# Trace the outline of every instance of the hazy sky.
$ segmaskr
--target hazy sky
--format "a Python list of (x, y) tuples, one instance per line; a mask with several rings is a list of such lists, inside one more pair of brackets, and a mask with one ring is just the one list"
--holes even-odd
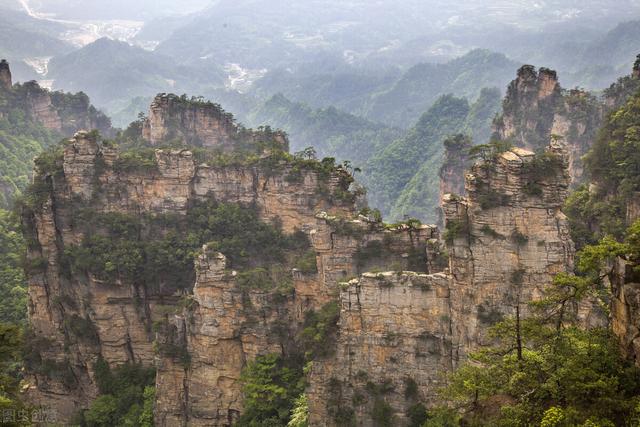
[(53, 14), (59, 19), (82, 20), (97, 19), (101, 20), (116, 19), (145, 20), (161, 16), (179, 14), (185, 14), (199, 10), (209, 5), (212, 0), (0, 0), (0, 4), (19, 4), (25, 9), (29, 9), (36, 13)]
[[(369, 10), (387, 10), (392, 13), (400, 7), (420, 14), (432, 15), (438, 19), (450, 19), (452, 24), (460, 22), (472, 22), (476, 19), (490, 17), (503, 23), (541, 25), (549, 21), (578, 20), (595, 20), (603, 18), (609, 18), (621, 20), (626, 16), (630, 19), (637, 16), (640, 9), (640, 0), (390, 0), (289, 0), (284, 3), (292, 8), (307, 8), (309, 13), (322, 12), (323, 5), (344, 8), (345, 18), (350, 17), (350, 12), (365, 13)], [(118, 19), (147, 20), (155, 17), (193, 12), (216, 3), (226, 7), (263, 9), (274, 5), (278, 7), (279, 0), (0, 0), (0, 4), (21, 3), (35, 12), (53, 14), (62, 19)]]

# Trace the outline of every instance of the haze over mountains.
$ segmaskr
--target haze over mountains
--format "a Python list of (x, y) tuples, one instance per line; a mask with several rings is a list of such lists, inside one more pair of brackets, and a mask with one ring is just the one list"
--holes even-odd
[[(332, 2), (238, 1), (215, 1), (193, 0), (176, 5), (171, 2), (104, 2), (3, 0), (0, 33), (3, 56), (12, 61), (16, 80), (39, 79), (60, 90), (82, 87), (100, 106), (115, 114), (134, 97), (154, 95), (162, 85), (168, 91), (216, 94), (213, 89), (235, 90), (264, 100), (281, 91), (293, 100), (317, 107), (333, 106), (380, 121), (376, 105), (402, 86), (418, 91), (426, 88), (411, 86), (411, 79), (431, 80), (435, 68), (429, 64), (449, 62), (478, 47), (508, 56), (495, 73), (503, 78), (488, 83), (502, 87), (516, 64), (530, 62), (558, 69), (567, 88), (577, 85), (600, 90), (629, 68), (631, 61), (624, 52), (638, 44), (637, 22), (628, 22), (639, 16), (640, 4), (636, 0), (583, 2), (567, 1), (472, 1), (452, 5), (448, 2), (403, 0), (390, 6), (385, 2), (340, 1)], [(122, 69), (144, 70), (155, 64), (153, 73), (137, 78), (124, 93), (94, 81), (122, 79)], [(467, 96), (477, 94), (480, 88), (464, 80), (444, 83), (441, 94), (449, 92)], [(76, 71), (60, 62), (82, 64), (79, 60), (100, 66)], [(424, 101), (410, 106), (424, 110), (438, 97), (429, 92)], [(464, 71), (483, 68), (484, 57), (479, 62), (467, 61)], [(119, 40), (136, 47), (104, 42), (101, 37)], [(420, 113), (416, 112), (403, 126), (410, 127)], [(115, 64), (103, 64), (115, 56)], [(104, 98), (99, 91), (111, 93)], [(72, 57), (64, 57), (79, 48)]]
[[(294, 151), (313, 145), (323, 155), (353, 160), (365, 170), (361, 180), (370, 185), (370, 199), (378, 201), (384, 213), (399, 216), (412, 206), (396, 207), (373, 177), (376, 173), (375, 157), (388, 158), (384, 152), (409, 141), (429, 156), (420, 177), (434, 183), (442, 154), (441, 139), (446, 135), (417, 132), (431, 108), (449, 94), (473, 107), (484, 89), (493, 95), (482, 103), (483, 119), (471, 126), (462, 118), (435, 117), (436, 122), (450, 119), (457, 124), (451, 130), (473, 133), (476, 143), (486, 142), (492, 117), (499, 108), (499, 97), (524, 62), (556, 69), (563, 87), (602, 90), (631, 68), (634, 52), (640, 48), (640, 0), (578, 2), (567, 0), (511, 1), (477, 0), (454, 3), (436, 0), (364, 1), (319, 1), (292, 2), (276, 0), (157, 2), (117, 2), (0, 0), (0, 55), (10, 60), (15, 81), (37, 80), (47, 88), (87, 93), (94, 104), (109, 114), (115, 126), (124, 127), (145, 110), (154, 95), (161, 92), (186, 93), (212, 99), (249, 127), (269, 124), (289, 131)], [(412, 191), (409, 177), (387, 191), (395, 195)]]

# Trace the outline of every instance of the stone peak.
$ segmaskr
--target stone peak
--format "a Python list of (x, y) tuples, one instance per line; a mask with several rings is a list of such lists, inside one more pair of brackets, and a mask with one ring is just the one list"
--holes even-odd
[(0, 61), (0, 86), (4, 89), (8, 90), (12, 88), (12, 78), (9, 63), (5, 58)]
[(284, 150), (288, 150), (288, 139), (284, 132), (266, 127), (254, 131), (237, 124), (232, 114), (225, 111), (219, 104), (209, 101), (202, 97), (188, 97), (184, 95), (180, 96), (173, 94), (161, 93), (156, 96), (151, 104), (148, 116), (143, 123), (143, 138), (154, 145), (169, 140), (179, 140), (186, 145), (191, 145), (220, 148), (226, 151), (231, 151), (239, 145), (257, 146), (272, 143)]
[(532, 65), (524, 65), (518, 69), (518, 74), (517, 81), (525, 81), (534, 83), (540, 80), (549, 80), (558, 81), (558, 73), (554, 70), (545, 67), (541, 67), (538, 69)]

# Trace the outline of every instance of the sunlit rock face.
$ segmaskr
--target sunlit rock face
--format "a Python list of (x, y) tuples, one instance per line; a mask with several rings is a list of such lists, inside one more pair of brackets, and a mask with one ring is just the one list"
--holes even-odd
[[(35, 368), (29, 370), (28, 398), (43, 405), (56, 405), (63, 420), (89, 405), (98, 393), (93, 370), (98, 359), (114, 366), (132, 362), (157, 367), (157, 425), (174, 425), (185, 422), (191, 425), (229, 425), (242, 411), (240, 372), (255, 357), (270, 353), (288, 354), (307, 312), (336, 299), (340, 282), (375, 267), (432, 272), (438, 268), (438, 230), (434, 227), (421, 224), (388, 226), (356, 214), (355, 199), (349, 193), (349, 173), (339, 166), (322, 175), (315, 169), (296, 170), (284, 160), (270, 166), (261, 163), (225, 165), (199, 162), (189, 149), (151, 149), (151, 158), (133, 166), (118, 148), (100, 141), (94, 133), (81, 131), (65, 143), (59, 162), (61, 169), (36, 171), (36, 179), (43, 184), (39, 205), (23, 210), (23, 220), (29, 241), (28, 258), (35, 267), (29, 270), (29, 317), (34, 336), (34, 359), (54, 365), (67, 379)], [(188, 287), (179, 289), (163, 281), (143, 285), (114, 273), (111, 281), (69, 267), (68, 251), (83, 243), (97, 216), (106, 214), (147, 220), (160, 215), (182, 225), (192, 204), (209, 200), (252, 207), (262, 222), (279, 224), (284, 233), (305, 232), (316, 260), (316, 272), (285, 271), (293, 285), (286, 293), (275, 290), (247, 290), (240, 285), (222, 255), (205, 249), (195, 260), (194, 278)], [(156, 350), (164, 344), (177, 351), (169, 356)], [(142, 240), (155, 238), (143, 231)]]

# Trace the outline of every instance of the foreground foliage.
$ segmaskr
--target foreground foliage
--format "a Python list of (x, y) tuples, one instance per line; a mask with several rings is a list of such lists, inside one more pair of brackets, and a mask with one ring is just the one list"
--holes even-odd
[[(488, 425), (509, 426), (530, 425), (553, 426), (637, 426), (640, 422), (640, 370), (622, 356), (615, 338), (608, 327), (585, 329), (580, 326), (576, 315), (578, 304), (586, 298), (608, 300), (607, 290), (603, 285), (603, 269), (615, 256), (625, 256), (632, 260), (640, 260), (640, 221), (632, 225), (627, 232), (625, 241), (620, 243), (610, 237), (604, 238), (599, 244), (585, 247), (579, 255), (580, 276), (565, 274), (558, 275), (541, 300), (516, 308), (516, 315), (493, 325), (490, 334), (496, 345), (470, 355), (469, 361), (451, 376), (451, 384), (444, 392), (444, 396), (465, 414), (464, 418), (468, 425)], [(528, 310), (531, 315), (521, 315)]]
[(117, 367), (112, 370), (103, 359), (99, 359), (94, 367), (96, 381), (100, 395), (91, 405), (88, 409), (77, 414), (74, 424), (89, 427), (108, 427), (116, 425), (126, 427), (153, 427), (153, 410), (155, 399), (155, 370), (151, 368), (145, 368), (140, 365), (128, 364)]

